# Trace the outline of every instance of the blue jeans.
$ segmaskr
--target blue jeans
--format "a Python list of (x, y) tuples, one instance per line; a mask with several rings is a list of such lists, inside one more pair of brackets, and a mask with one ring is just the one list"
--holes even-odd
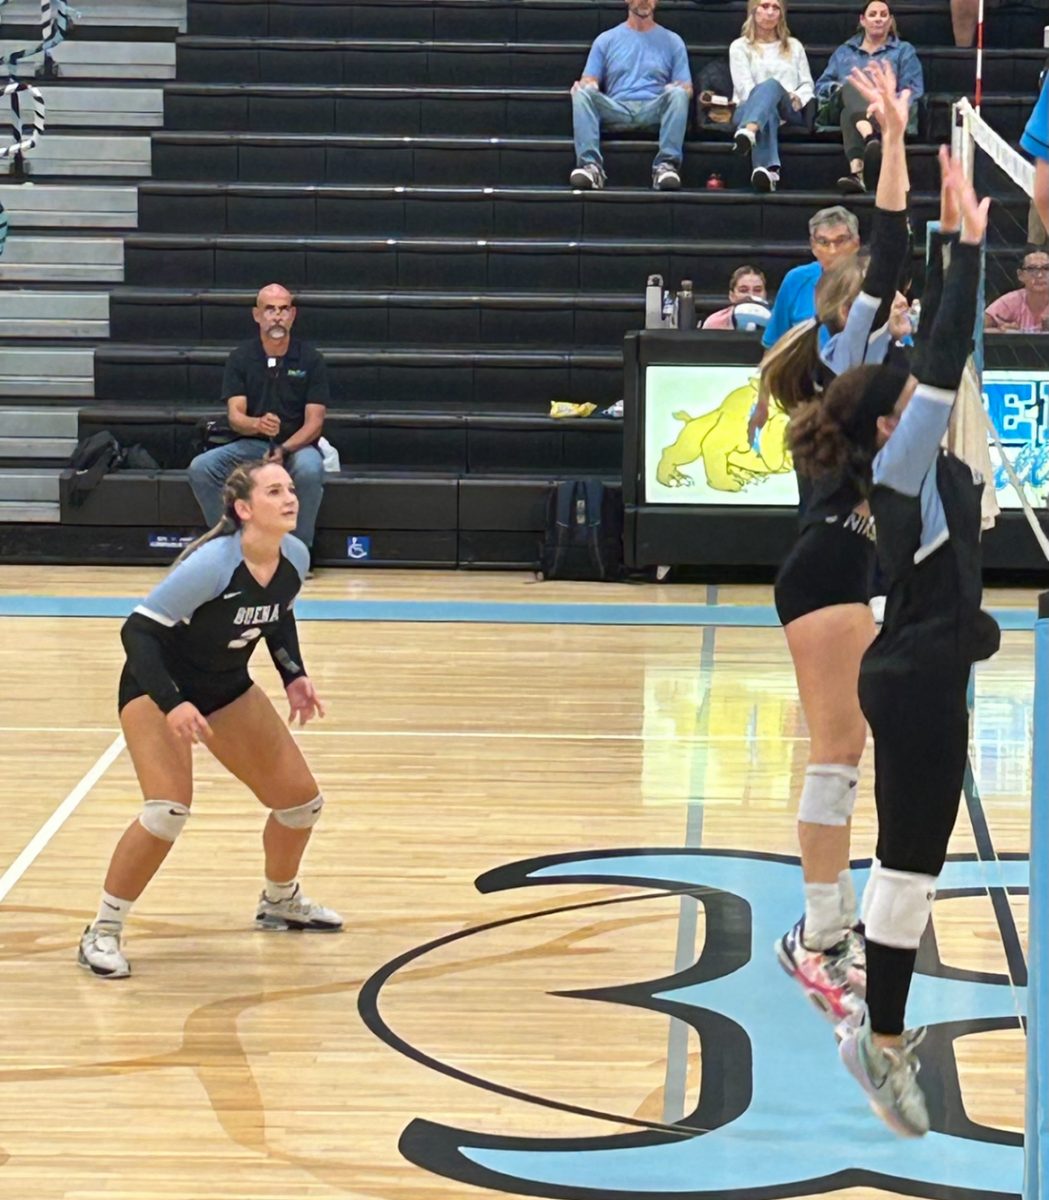
[(780, 164), (778, 141), (778, 131), (781, 121), (796, 125), (803, 125), (807, 121), (803, 111), (795, 111), (792, 106), (790, 95), (777, 80), (768, 79), (754, 88), (744, 102), (737, 107), (735, 118), (736, 130), (747, 124), (757, 124), (756, 142), (752, 155), (752, 162), (757, 167), (778, 168)]
[[(189, 467), (189, 482), (208, 526), (215, 526), (222, 516), (222, 488), (229, 474), (238, 464), (263, 459), (271, 447), (266, 439), (242, 438), (221, 446), (215, 447), (195, 457)], [(312, 546), (317, 515), (321, 502), (324, 477), (322, 456), (315, 446), (306, 446), (285, 457), (284, 464), (292, 477), (299, 500), (299, 512), (294, 534), (308, 546)]]
[(616, 130), (637, 130), (658, 127), (660, 132), (659, 146), (652, 168), (664, 163), (680, 167), (691, 97), (684, 89), (672, 85), (655, 98), (645, 101), (615, 101), (596, 88), (581, 88), (572, 94), (574, 140), (577, 165), (597, 164), (601, 168), (603, 161), (599, 144), (601, 126)]

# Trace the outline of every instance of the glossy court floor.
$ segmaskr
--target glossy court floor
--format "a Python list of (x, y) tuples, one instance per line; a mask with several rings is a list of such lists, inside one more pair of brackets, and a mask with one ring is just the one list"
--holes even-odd
[[(0, 568), (0, 750), (6, 787), (0, 841), (0, 1195), (21, 1200), (284, 1200), (302, 1197), (401, 1199), (511, 1195), (560, 1197), (997, 1196), (1017, 1194), (1022, 1171), (1023, 1030), (1032, 671), (1030, 632), (1007, 631), (1000, 655), (978, 669), (970, 780), (912, 998), (912, 1019), (931, 1023), (922, 1065), (939, 1133), (903, 1143), (876, 1121), (838, 1064), (832, 1034), (775, 964), (770, 944), (799, 913), (793, 808), (806, 762), (806, 737), (786, 650), (763, 589), (544, 584), (520, 575), (320, 572), (299, 601), (304, 653), (329, 714), (300, 737), (328, 800), (303, 872), (306, 891), (347, 916), (342, 936), (293, 937), (252, 932), (263, 815), (251, 797), (199, 750), (193, 821), (129, 923), (130, 980), (102, 983), (75, 967), (75, 941), (95, 907), (107, 855), (141, 801), (115, 717), (119, 619), (160, 575), (152, 570)], [(873, 849), (870, 769), (865, 773), (855, 831), (857, 861)], [(1034, 593), (991, 593), (1011, 628), (1028, 622)], [(277, 677), (260, 652), (255, 677), (280, 701)]]

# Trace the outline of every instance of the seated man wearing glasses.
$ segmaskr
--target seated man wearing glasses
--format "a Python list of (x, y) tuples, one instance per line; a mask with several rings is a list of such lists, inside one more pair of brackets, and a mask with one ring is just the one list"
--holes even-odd
[[(792, 269), (785, 276), (779, 289), (762, 341), (764, 347), (769, 348), (786, 332), (794, 326), (815, 316), (815, 289), (823, 271), (840, 258), (857, 253), (860, 246), (858, 222), (856, 216), (839, 204), (816, 212), (809, 222), (810, 245), (815, 261)], [(829, 336), (823, 331), (821, 337)]]
[(987, 332), (1049, 333), (1049, 253), (1033, 250), (1025, 256), (1018, 272), (1018, 279), (1023, 286), (999, 297), (985, 310), (984, 327)]
[(223, 515), (222, 490), (230, 471), (242, 461), (265, 459), (282, 463), (291, 474), (300, 503), (295, 535), (311, 549), (323, 485), (323, 460), (316, 444), (322, 435), (329, 393), (326, 365), (320, 352), (291, 335), (297, 312), (291, 292), (277, 283), (261, 288), (252, 311), (259, 335), (235, 347), (225, 364), (222, 391), (231, 430), (239, 437), (194, 457), (189, 468), (189, 481), (209, 527), (215, 525)]

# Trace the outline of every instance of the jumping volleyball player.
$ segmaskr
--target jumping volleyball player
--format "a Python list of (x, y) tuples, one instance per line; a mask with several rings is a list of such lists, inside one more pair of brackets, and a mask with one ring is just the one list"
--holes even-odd
[[(845, 1026), (840, 1052), (846, 1066), (868, 1094), (877, 1113), (898, 1133), (916, 1137), (929, 1131), (929, 1116), (917, 1078), (916, 1047), (925, 1031), (904, 1031), (905, 1009), (919, 943), (930, 916), (937, 883), (959, 806), (968, 746), (967, 688), (972, 664), (996, 653), (1000, 638), (998, 626), (981, 608), (981, 486), (965, 462), (940, 449), (968, 356), (975, 319), (982, 244), (990, 201), (979, 202), (959, 166), (941, 151), (944, 180), (939, 241), (933, 246), (912, 376), (894, 368), (865, 366), (840, 375), (822, 399), (797, 414), (788, 432), (796, 462), (814, 478), (849, 478), (857, 489), (868, 493), (877, 525), (878, 560), (889, 584), (884, 625), (862, 662), (858, 696), (874, 736), (878, 830), (877, 853), (863, 900), (867, 963), (866, 1009)], [(944, 283), (945, 245), (951, 256)]]
[[(876, 631), (869, 605), (875, 561), (872, 521), (864, 492), (847, 470), (812, 481), (799, 469), (800, 535), (776, 577), (775, 600), (795, 669), (800, 698), (810, 734), (810, 755), (797, 815), (805, 897), (804, 916), (775, 945), (780, 963), (826, 1016), (836, 1022), (845, 1017), (864, 988), (863, 941), (856, 931), (856, 900), (849, 867), (851, 821), (867, 729), (856, 692), (860, 662)], [(865, 72), (854, 72), (850, 80), (868, 101), (883, 131), (883, 165), (877, 188), (870, 263), (866, 273), (855, 257), (838, 262), (827, 271), (817, 287), (818, 319), (789, 332), (770, 350), (763, 366), (763, 391), (773, 394), (790, 415), (817, 399), (837, 375), (862, 363), (883, 363), (895, 338), (909, 331), (909, 322), (899, 320), (907, 303), (896, 293), (911, 250), (906, 210), (909, 182), (903, 141), (908, 117), (908, 91), (897, 96), (893, 70), (874, 64)], [(833, 335), (820, 352), (819, 326), (828, 326)]]
[(145, 801), (141, 815), (125, 830), (112, 855), (97, 917), (81, 937), (78, 962), (101, 978), (126, 978), (132, 970), (121, 948), (122, 928), (131, 908), (163, 862), (191, 813), (193, 744), (200, 742), (270, 810), (263, 834), (265, 881), (255, 914), (257, 929), (332, 932), (342, 929), (342, 917), (304, 897), (297, 879), (301, 858), (325, 801), (296, 743), (263, 691), (253, 684), (246, 668), (257, 643), (264, 638), (291, 703), (289, 723), (324, 715), (322, 704), (302, 664), (292, 606), (309, 566), (309, 551), (292, 535), (299, 507), (288, 471), (272, 461), (240, 465), (230, 474), (223, 493), (224, 515), (218, 524), (185, 551), (165, 578), (134, 611), (120, 631), (127, 658), (120, 681), (118, 702), (121, 724)]

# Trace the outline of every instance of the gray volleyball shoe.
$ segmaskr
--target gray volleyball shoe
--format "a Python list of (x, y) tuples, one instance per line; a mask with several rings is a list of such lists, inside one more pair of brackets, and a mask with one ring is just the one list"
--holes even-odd
[(874, 1044), (868, 1017), (859, 1022), (838, 1027), (841, 1035), (839, 1054), (846, 1068), (868, 1095), (872, 1109), (895, 1133), (905, 1137), (920, 1137), (929, 1132), (930, 1124), (926, 1101), (917, 1078), (920, 1067), (916, 1051), (926, 1032), (924, 1028), (905, 1031), (902, 1042), (898, 1045), (880, 1047)]

